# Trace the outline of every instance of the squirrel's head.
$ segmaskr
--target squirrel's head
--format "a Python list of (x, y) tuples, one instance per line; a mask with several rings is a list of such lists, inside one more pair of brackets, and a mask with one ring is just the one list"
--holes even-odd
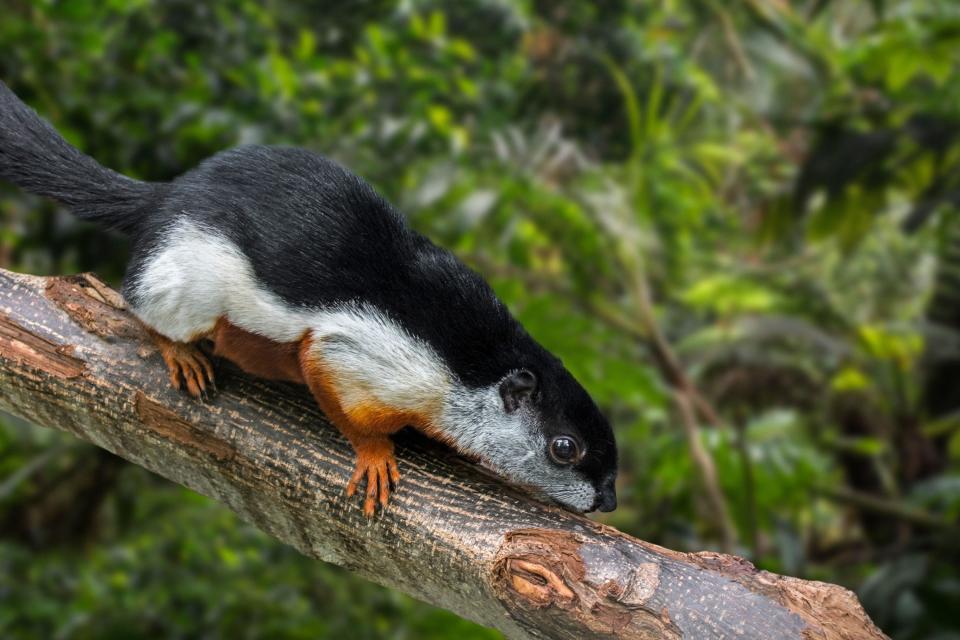
[(481, 457), (493, 470), (523, 485), (538, 491), (565, 507), (578, 512), (613, 511), (617, 503), (614, 483), (617, 472), (617, 450), (612, 429), (589, 395), (556, 358), (549, 356), (510, 371), (496, 383), (477, 392), (483, 402), (458, 416), (459, 424), (470, 423), (471, 427), (461, 432), (458, 444)]
[(565, 507), (581, 512), (612, 511), (616, 506), (617, 449), (612, 429), (587, 392), (557, 360), (540, 367), (523, 368), (512, 371), (498, 383), (498, 390), (504, 415), (516, 421), (520, 427), (518, 444), (523, 453), (500, 463), (508, 467), (507, 473), (526, 485), (531, 485)]

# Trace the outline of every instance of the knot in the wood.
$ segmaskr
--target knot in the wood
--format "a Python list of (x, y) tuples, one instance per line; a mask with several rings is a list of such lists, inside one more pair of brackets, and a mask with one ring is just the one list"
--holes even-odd
[(510, 532), (506, 535), (500, 558), (494, 567), (497, 585), (515, 596), (525, 605), (537, 607), (557, 606), (568, 609), (576, 603), (577, 595), (568, 584), (582, 580), (585, 574), (583, 561), (578, 552), (581, 543), (577, 537), (566, 532), (535, 529)]
[(511, 616), (524, 627), (546, 632), (549, 638), (679, 638), (679, 630), (664, 610), (648, 605), (660, 585), (660, 567), (654, 562), (631, 566), (618, 558), (616, 550), (583, 538), (572, 532), (546, 529), (523, 529), (507, 533), (497, 555), (493, 571), (493, 585), (497, 595)]

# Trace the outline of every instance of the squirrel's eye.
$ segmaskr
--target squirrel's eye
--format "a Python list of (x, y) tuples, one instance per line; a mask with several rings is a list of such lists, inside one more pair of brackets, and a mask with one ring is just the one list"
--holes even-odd
[(551, 441), (549, 452), (554, 461), (560, 464), (569, 464), (575, 461), (579, 456), (579, 449), (575, 441), (571, 438), (567, 436), (558, 436)]

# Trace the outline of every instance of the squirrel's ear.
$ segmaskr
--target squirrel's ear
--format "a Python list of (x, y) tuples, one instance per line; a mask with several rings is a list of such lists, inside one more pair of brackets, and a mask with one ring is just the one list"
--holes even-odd
[(512, 413), (520, 406), (523, 401), (527, 399), (536, 391), (537, 385), (537, 378), (533, 373), (525, 369), (520, 369), (509, 374), (500, 384), (499, 391), (507, 413)]

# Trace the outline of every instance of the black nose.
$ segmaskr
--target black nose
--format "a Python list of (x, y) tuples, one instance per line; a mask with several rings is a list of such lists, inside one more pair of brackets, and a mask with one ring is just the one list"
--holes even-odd
[(615, 478), (611, 477), (606, 481), (598, 492), (594, 508), (602, 512), (610, 512), (616, 509), (617, 505), (617, 499), (615, 485)]

